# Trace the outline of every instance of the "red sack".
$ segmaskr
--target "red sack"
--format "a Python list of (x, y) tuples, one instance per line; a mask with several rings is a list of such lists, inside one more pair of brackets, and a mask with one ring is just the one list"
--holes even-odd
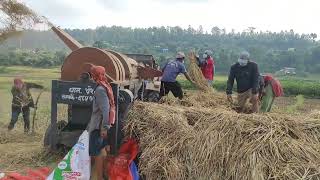
[(21, 174), (13, 172), (14, 173), (9, 173), (5, 178), (12, 180), (35, 180), (33, 178), (21, 175)]
[(274, 78), (270, 75), (266, 75), (264, 78), (265, 83), (266, 82), (270, 82), (273, 90), (273, 92), (276, 98), (277, 97), (283, 96), (283, 89), (280, 82), (276, 79)]
[(107, 173), (109, 177), (110, 180), (133, 180), (133, 177), (130, 170), (129, 166), (133, 160), (134, 160), (138, 153), (138, 146), (137, 142), (133, 139), (130, 139), (120, 147), (118, 156), (112, 157), (107, 158)]
[(14, 172), (10, 173), (5, 177), (0, 179), (1, 180), (45, 180), (47, 176), (48, 176), (50, 172), (50, 168), (47, 167), (44, 167), (34, 170), (29, 169), (26, 176), (19, 174), (21, 173)]

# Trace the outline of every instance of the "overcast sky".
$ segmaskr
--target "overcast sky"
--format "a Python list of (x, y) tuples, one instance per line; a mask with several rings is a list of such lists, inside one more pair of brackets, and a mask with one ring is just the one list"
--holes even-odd
[(93, 28), (104, 25), (108, 26), (117, 25), (128, 27), (172, 26), (180, 26), (185, 28), (190, 25), (197, 29), (201, 25), (209, 32), (214, 25), (220, 28), (226, 28), (228, 32), (234, 29), (239, 32), (249, 27), (255, 27), (259, 30), (267, 30), (276, 31), (293, 29), (297, 32), (302, 33), (310, 33), (314, 32), (320, 35), (320, 23), (317, 22), (320, 15), (320, 0), (222, 0), (21, 0), (38, 13), (47, 17), (56, 25), (66, 28)]

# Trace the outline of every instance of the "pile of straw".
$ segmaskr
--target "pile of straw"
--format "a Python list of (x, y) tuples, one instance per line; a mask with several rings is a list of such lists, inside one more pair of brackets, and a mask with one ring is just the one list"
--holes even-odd
[(200, 69), (197, 64), (197, 60), (196, 59), (195, 54), (192, 50), (189, 55), (190, 65), (188, 69), (188, 74), (189, 72), (190, 77), (195, 83), (195, 84), (200, 90), (204, 91), (208, 91), (209, 90), (213, 88), (209, 87), (207, 81), (204, 77)]
[[(303, 119), (283, 114), (238, 114), (231, 110), (226, 103), (219, 104), (221, 97), (217, 96), (209, 99), (206, 94), (197, 93), (197, 95), (190, 96), (184, 101), (188, 102), (191, 99), (199, 101), (192, 106), (179, 103), (172, 103), (170, 107), (167, 103), (160, 104), (137, 102), (130, 114), (125, 129), (129, 136), (135, 136), (139, 138), (142, 153), (139, 166), (142, 174), (148, 179), (250, 179), (254, 180), (265, 179), (320, 179), (320, 120), (312, 119)], [(211, 106), (204, 106), (200, 101), (213, 102)], [(200, 99), (201, 95), (205, 99)]]
[(230, 103), (226, 101), (226, 95), (214, 91), (214, 89), (211, 89), (211, 91), (207, 91), (199, 93), (195, 93), (191, 91), (185, 91), (184, 98), (181, 100), (177, 99), (172, 96), (167, 96), (163, 97), (160, 101), (161, 104), (172, 105), (179, 105), (189, 107), (199, 107), (199, 108), (203, 107), (208, 108), (219, 107), (223, 106), (224, 107), (230, 107)]
[(311, 112), (310, 112), (309, 116), (310, 118), (319, 119), (320, 121), (320, 111), (313, 111)]

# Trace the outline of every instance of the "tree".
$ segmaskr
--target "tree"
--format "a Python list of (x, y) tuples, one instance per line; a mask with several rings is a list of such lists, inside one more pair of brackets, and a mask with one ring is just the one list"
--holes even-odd
[(313, 41), (314, 43), (316, 38), (317, 38), (317, 34), (315, 33), (311, 33), (310, 35)]
[(187, 30), (188, 34), (195, 34), (196, 30), (190, 25), (189, 25)]
[(198, 34), (203, 34), (204, 33), (202, 25), (200, 25), (197, 31)]
[[(320, 48), (316, 38), (316, 34), (297, 34), (293, 30), (280, 32), (262, 31), (258, 32), (252, 27), (240, 33), (233, 30), (226, 35), (225, 29), (216, 26), (212, 27), (210, 34), (205, 34), (201, 25), (196, 31), (191, 25), (186, 30), (178, 26), (172, 27), (129, 28), (115, 26), (109, 27), (104, 26), (94, 29), (65, 29), (69, 34), (79, 41), (83, 41), (83, 45), (91, 45), (103, 49), (107, 48), (124, 53), (146, 53), (154, 55), (160, 63), (163, 59), (169, 57), (174, 57), (175, 51), (183, 51), (187, 54), (190, 49), (195, 49), (201, 53), (207, 49), (215, 49), (216, 71), (222, 73), (227, 73), (231, 64), (233, 64), (238, 58), (239, 53), (243, 50), (248, 50), (253, 60), (257, 62), (262, 72), (274, 72), (286, 66), (296, 67), (300, 71), (305, 70), (311, 72), (315, 72), (315, 66), (320, 63)], [(0, 64), (12, 65), (49, 66), (54, 66), (61, 65), (65, 56), (66, 46), (50, 31), (31, 31), (25, 31), (21, 37), (13, 37), (4, 42), (0, 47)], [(19, 42), (20, 38), (23, 44), (23, 48), (19, 49)], [(38, 53), (32, 53), (37, 48), (39, 49)], [(288, 49), (296, 49), (289, 53)]]
[(95, 41), (93, 45), (91, 46), (102, 49), (103, 47), (104, 49), (104, 45), (103, 41)]
[(212, 35), (220, 35), (221, 31), (219, 27), (216, 26), (212, 28), (211, 31)]

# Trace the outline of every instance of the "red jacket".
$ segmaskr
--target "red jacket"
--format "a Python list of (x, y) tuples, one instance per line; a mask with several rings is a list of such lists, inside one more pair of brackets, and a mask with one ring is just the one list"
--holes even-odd
[(213, 80), (214, 74), (214, 61), (212, 57), (209, 57), (206, 61), (206, 62), (201, 68), (202, 74), (204, 75), (205, 79), (209, 80)]
[(283, 96), (284, 92), (283, 94), (283, 89), (280, 82), (278, 80), (274, 78), (270, 75), (265, 75), (267, 76), (264, 76), (265, 85), (267, 85), (269, 83), (271, 84), (275, 97)]

